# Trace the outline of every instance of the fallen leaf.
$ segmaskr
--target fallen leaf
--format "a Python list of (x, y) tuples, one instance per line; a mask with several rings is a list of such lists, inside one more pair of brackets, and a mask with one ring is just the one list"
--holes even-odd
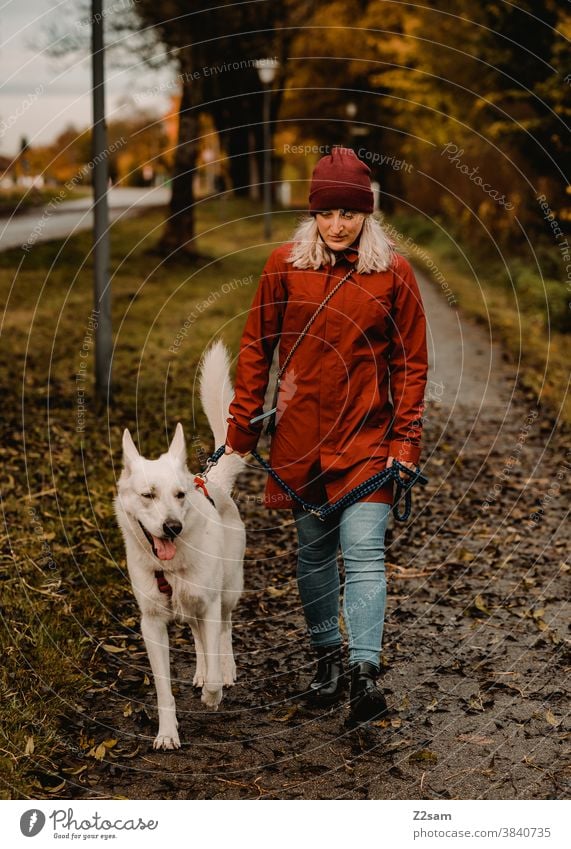
[(95, 758), (97, 760), (103, 760), (105, 756), (106, 752), (106, 747), (102, 744), (97, 745), (99, 746), (94, 747), (88, 752), (88, 756)]
[(62, 771), (69, 775), (74, 775), (72, 776), (78, 775), (87, 769), (87, 765), (82, 765), (82, 766), (75, 768), (63, 768)]
[(121, 759), (131, 759), (138, 755), (140, 750), (140, 746), (138, 746), (132, 751), (134, 752), (127, 753), (121, 752)]
[(480, 595), (477, 595), (469, 609), (472, 614), (476, 615), (483, 614), (486, 616), (491, 616), (492, 614), (486, 605), (483, 599)]
[(552, 712), (551, 710), (547, 710), (545, 717), (548, 723), (553, 726), (555, 727), (559, 725), (559, 721)]
[(468, 705), (470, 709), (477, 711), (483, 711), (484, 709), (481, 697), (478, 695), (473, 695), (468, 701)]
[(283, 714), (279, 715), (275, 715), (271, 717), (273, 721), (284, 722), (288, 721), (290, 719), (297, 713), (299, 709), (298, 705), (294, 705)]
[(412, 753), (409, 757), (409, 761), (424, 761), (435, 762), (438, 760), (438, 756), (433, 752), (427, 749), (421, 749), (416, 752)]
[(290, 592), (290, 588), (288, 587), (281, 589), (271, 586), (266, 587), (266, 591), (270, 596), (275, 597), (280, 597)]
[(482, 735), (474, 734), (460, 734), (457, 738), (459, 741), (471, 743), (478, 745), (482, 745), (493, 744), (493, 739)]
[(88, 756), (95, 758), (97, 760), (103, 760), (108, 750), (113, 748), (118, 743), (117, 739), (108, 739), (95, 746), (88, 752)]
[(64, 789), (66, 785), (66, 779), (64, 779), (61, 783), (53, 787), (50, 787), (44, 788), (48, 793), (53, 794), (57, 793)]

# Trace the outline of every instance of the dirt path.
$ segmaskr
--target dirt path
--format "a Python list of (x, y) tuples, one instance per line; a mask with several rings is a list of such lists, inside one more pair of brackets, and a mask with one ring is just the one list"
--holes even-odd
[(69, 797), (190, 798), (423, 798), (518, 799), (570, 797), (571, 787), (568, 680), (571, 663), (568, 624), (570, 620), (567, 518), (571, 456), (553, 435), (553, 421), (516, 387), (516, 373), (484, 330), (458, 318), (458, 313), (424, 282), (423, 287), (430, 327), (431, 371), (423, 464), (430, 485), (416, 494), (413, 517), (406, 526), (391, 527), (387, 542), (389, 593), (383, 655), (385, 668), (383, 683), (392, 711), (391, 718), (364, 732), (347, 733), (343, 727), (346, 706), (321, 713), (301, 708), (292, 696), (310, 674), (311, 666), (296, 589), (294, 530), (287, 516), (269, 514), (254, 506), (251, 496), (262, 492), (263, 474), (253, 467), (241, 481), (248, 532), (246, 588), (235, 626), (239, 684), (228, 692), (218, 714), (205, 713), (190, 683), (193, 665), (187, 629), (173, 627), (173, 662), (183, 746), (179, 753), (155, 753), (150, 746), (155, 729), (154, 695), (134, 617), (137, 612), (126, 587), (123, 607), (117, 610), (119, 651), (106, 654), (82, 714), (67, 717), (62, 725), (70, 743), (63, 768), (79, 771), (67, 780)]
[(428, 321), (427, 339), (429, 352), (429, 396), (439, 401), (441, 405), (456, 414), (459, 409), (476, 415), (482, 407), (489, 412), (492, 408), (497, 411), (502, 408), (508, 409), (511, 395), (515, 384), (516, 371), (507, 365), (501, 345), (493, 336), (490, 328), (484, 329), (462, 316), (455, 306), (450, 306), (436, 287), (430, 284), (422, 273), (416, 270)]

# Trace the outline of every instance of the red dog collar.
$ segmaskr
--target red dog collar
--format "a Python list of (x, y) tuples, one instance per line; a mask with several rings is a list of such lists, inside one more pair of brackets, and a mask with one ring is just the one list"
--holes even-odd
[(213, 506), (216, 506), (213, 500), (210, 496), (206, 487), (206, 483), (204, 479), (200, 475), (196, 475), (194, 479), (195, 486), (203, 491), (203, 493)]

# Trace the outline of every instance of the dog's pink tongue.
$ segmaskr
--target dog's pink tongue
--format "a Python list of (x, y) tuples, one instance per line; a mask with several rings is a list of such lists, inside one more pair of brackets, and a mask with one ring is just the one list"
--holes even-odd
[(171, 560), (175, 555), (176, 551), (176, 547), (172, 541), (158, 538), (153, 536), (154, 545), (157, 555), (160, 560)]

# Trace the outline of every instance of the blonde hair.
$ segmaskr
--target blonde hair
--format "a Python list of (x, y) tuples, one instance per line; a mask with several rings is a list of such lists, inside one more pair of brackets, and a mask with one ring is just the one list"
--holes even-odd
[[(356, 268), (358, 273), (369, 273), (375, 271), (384, 271), (390, 268), (395, 256), (395, 243), (385, 231), (381, 220), (370, 214), (365, 216), (359, 239), (358, 250), (359, 255)], [(315, 216), (310, 215), (301, 220), (292, 237), (293, 245), (287, 260), (296, 268), (305, 269), (309, 268), (317, 270), (325, 265), (334, 265), (336, 261), (335, 252), (330, 249), (320, 236)]]

